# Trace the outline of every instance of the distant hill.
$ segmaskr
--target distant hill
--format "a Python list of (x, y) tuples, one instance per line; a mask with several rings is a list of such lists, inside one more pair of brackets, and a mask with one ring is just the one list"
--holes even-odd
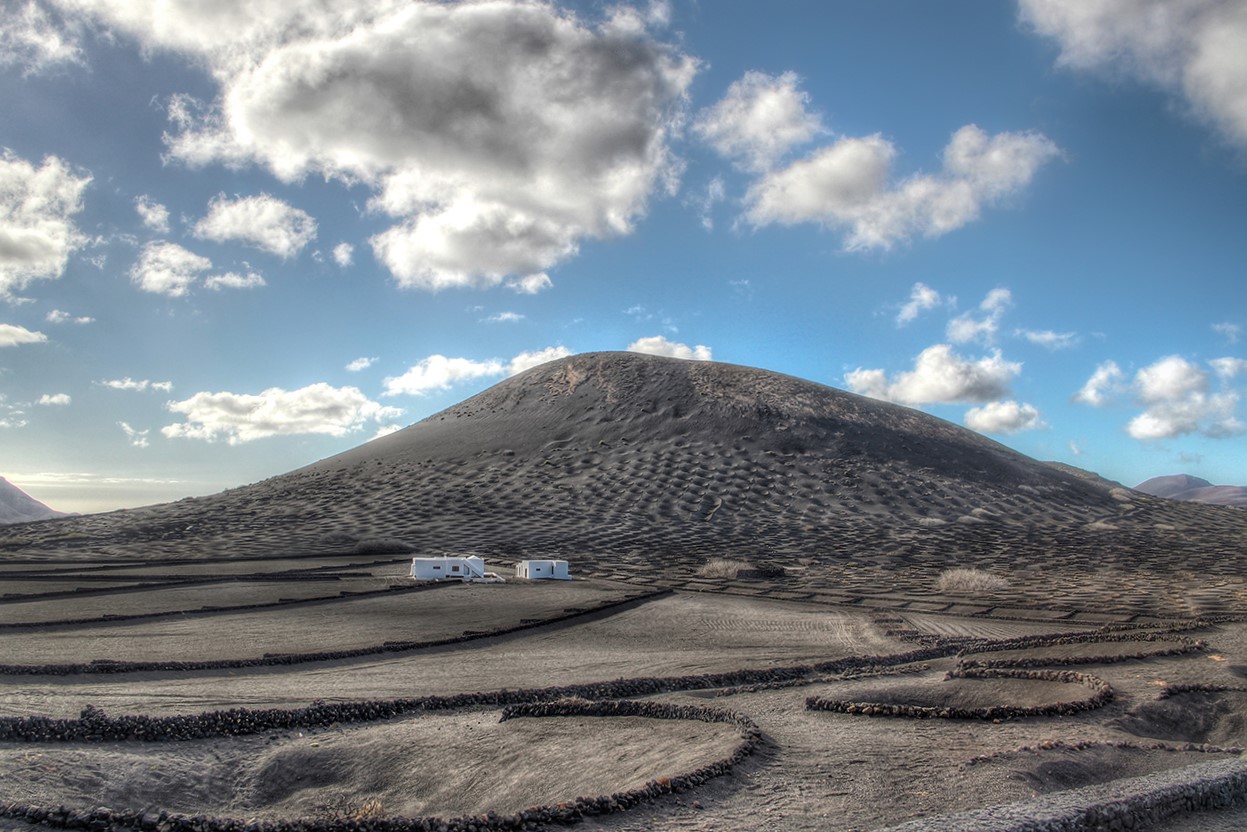
[(1247, 486), (1215, 485), (1204, 479), (1184, 474), (1177, 474), (1152, 478), (1136, 486), (1136, 490), (1155, 496), (1178, 500), (1228, 506), (1247, 507)]
[(1166, 568), (1198, 529), (1200, 546), (1179, 561), (1185, 569), (1234, 570), (1241, 561), (1247, 514), (1236, 509), (1167, 500), (1132, 491), (1082, 470), (1041, 463), (974, 432), (922, 412), (762, 369), (626, 353), (593, 353), (572, 356), (531, 369), (407, 428), (307, 467), (220, 494), (149, 507), (0, 529), (0, 556), (206, 558), (365, 551), (472, 552), (489, 558), (554, 555), (660, 575), (675, 569), (690, 575), (712, 557), (742, 557), (758, 565), (803, 566), (818, 575), (819, 563), (854, 563), (927, 573), (949, 564), (1008, 562), (1015, 569), (1135, 569), (1145, 558)]
[(50, 519), (67, 516), (64, 512), (56, 511), (31, 497), (15, 485), (0, 476), (0, 524), (7, 524)]

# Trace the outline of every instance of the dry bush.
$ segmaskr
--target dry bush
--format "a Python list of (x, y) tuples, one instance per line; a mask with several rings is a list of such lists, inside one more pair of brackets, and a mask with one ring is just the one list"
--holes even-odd
[(350, 820), (358, 822), (373, 819), (383, 818), (385, 814), (381, 801), (376, 798), (369, 798), (357, 803), (344, 795), (339, 795), (333, 799), (317, 806), (313, 815), (320, 821), (333, 821)]
[(939, 578), (938, 587), (941, 592), (978, 592), (1006, 589), (1008, 584), (1005, 580), (982, 570), (970, 567), (944, 569)]
[(708, 560), (698, 571), (698, 576), (706, 578), (735, 578), (741, 570), (746, 570), (751, 568), (749, 563), (741, 560), (721, 557), (715, 557)]

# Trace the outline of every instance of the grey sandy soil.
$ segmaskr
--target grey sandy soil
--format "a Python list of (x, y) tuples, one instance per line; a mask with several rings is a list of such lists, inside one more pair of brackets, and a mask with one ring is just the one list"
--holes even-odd
[[(176, 674), (147, 673), (118, 678), (106, 675), (53, 678), (0, 677), (0, 715), (35, 713), (53, 716), (74, 716), (89, 703), (113, 713), (182, 713), (238, 705), (253, 707), (292, 707), (318, 700), (378, 699), (484, 690), (532, 688), (645, 676), (672, 676), (802, 664), (861, 654), (883, 654), (905, 651), (911, 646), (885, 636), (865, 612), (736, 597), (682, 593), (657, 599), (608, 616), (570, 626), (541, 628), (516, 635), (389, 657), (267, 669)], [(453, 587), (391, 600), (433, 604), (454, 594)], [(493, 586), (465, 588), (465, 598), (501, 598)], [(491, 615), (532, 615), (525, 605), (489, 608)], [(544, 585), (541, 589), (555, 594), (568, 585)]]
[[(1203, 631), (1216, 652), (1081, 668), (1108, 679), (1119, 695), (1107, 708), (1073, 717), (1008, 720), (1001, 722), (874, 718), (805, 710), (805, 697), (835, 690), (974, 703), (1034, 704), (1061, 700), (1068, 685), (963, 679), (941, 693), (942, 675), (956, 660), (932, 661), (927, 672), (718, 696), (714, 690), (660, 698), (742, 711), (756, 721), (766, 736), (762, 750), (727, 777), (622, 814), (588, 821), (578, 828), (594, 830), (683, 829), (705, 832), (724, 828), (793, 830), (874, 829), (917, 818), (1018, 801), (1077, 785), (1169, 769), (1226, 755), (1189, 750), (1182, 738), (1159, 740), (1124, 731), (1122, 721), (1154, 705), (1159, 684), (1231, 684), (1240, 679), (1230, 667), (1247, 664), (1241, 624)], [(539, 773), (553, 765), (542, 748), (548, 731), (556, 749), (572, 744), (587, 758), (583, 770), (554, 776), (559, 799), (618, 788), (609, 784), (681, 770), (719, 753), (728, 735), (701, 723), (585, 725), (583, 720), (522, 720), (497, 726), (496, 714), (467, 712), (387, 724), (168, 745), (156, 756), (123, 742), (92, 747), (0, 744), (0, 767), (24, 772), (23, 794), (103, 804), (126, 800), (176, 805), (228, 815), (296, 814), (362, 806), (375, 798), (385, 812), (454, 814), (465, 805), (460, 790), (437, 792), (435, 782), (464, 783), (484, 801), (537, 803)], [(846, 655), (895, 653), (911, 646), (888, 638), (865, 611), (834, 610), (822, 605), (700, 593), (678, 593), (569, 626), (550, 627), (473, 646), (423, 651), (388, 659), (273, 671), (60, 679), (7, 677), (0, 690), (4, 712), (70, 716), (89, 703), (117, 713), (185, 713), (236, 705), (298, 705), (317, 699), (346, 700), (537, 686), (570, 682), (769, 666)], [(510, 785), (474, 772), (502, 748), (524, 749), (509, 765), (518, 778)], [(371, 758), (392, 760), (392, 768), (423, 787), (409, 790), (377, 779)], [(227, 786), (208, 777), (199, 791), (177, 785), (198, 768), (238, 772)], [(419, 752), (439, 725), (454, 737), (443, 756)], [(81, 773), (68, 793), (65, 772)], [(91, 755), (93, 762), (80, 765), (73, 754)], [(275, 770), (296, 773), (276, 780)]]
[[(10, 634), (0, 631), (0, 641), (8, 664), (84, 663), (98, 658), (125, 661), (171, 661), (190, 656), (203, 660), (258, 657), (266, 653), (295, 653), (363, 648), (391, 641), (426, 641), (458, 636), (466, 630), (487, 631), (520, 624), (524, 618), (539, 620), (572, 607), (592, 606), (625, 595), (625, 589), (582, 582), (560, 587), (548, 583), (456, 584), (416, 593), (342, 599), (333, 604), (293, 605), (276, 616), (264, 610), (192, 618), (143, 620), (82, 628), (59, 628)], [(72, 599), (59, 605), (67, 616), (78, 608)], [(269, 588), (267, 595), (285, 597), (280, 586)]]
[(188, 814), (207, 813), (240, 818), (314, 817), (348, 812), (372, 801), (386, 814), (456, 816), (488, 812), (511, 813), (531, 805), (559, 803), (580, 796), (635, 788), (667, 772), (691, 769), (728, 755), (741, 740), (732, 726), (696, 722), (625, 718), (556, 718), (499, 720), (499, 711), (427, 715), (363, 727), (353, 726), (223, 740), (163, 743), (74, 744), (48, 747), (0, 746), (0, 770), (5, 771), (4, 797), (31, 803), (138, 810), (153, 806)]

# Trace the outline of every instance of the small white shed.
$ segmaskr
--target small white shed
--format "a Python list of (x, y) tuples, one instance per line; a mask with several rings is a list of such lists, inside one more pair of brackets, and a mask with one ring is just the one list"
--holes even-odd
[(467, 580), (486, 577), (484, 559), (478, 556), (444, 556), (442, 557), (416, 557), (412, 559), (410, 576), (417, 580)]
[(516, 563), (516, 577), (526, 579), (549, 579), (570, 580), (569, 568), (567, 560), (524, 560)]

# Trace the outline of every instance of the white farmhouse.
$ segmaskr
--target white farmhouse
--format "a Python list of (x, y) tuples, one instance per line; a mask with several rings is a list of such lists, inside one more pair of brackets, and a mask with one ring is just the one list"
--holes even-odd
[(548, 560), (524, 560), (517, 563), (516, 568), (516, 577), (526, 579), (549, 579), (570, 580), (569, 568), (567, 560)]
[(441, 557), (416, 557), (412, 559), (410, 576), (417, 580), (463, 580), (482, 579), (486, 577), (484, 559), (478, 556), (445, 556)]

